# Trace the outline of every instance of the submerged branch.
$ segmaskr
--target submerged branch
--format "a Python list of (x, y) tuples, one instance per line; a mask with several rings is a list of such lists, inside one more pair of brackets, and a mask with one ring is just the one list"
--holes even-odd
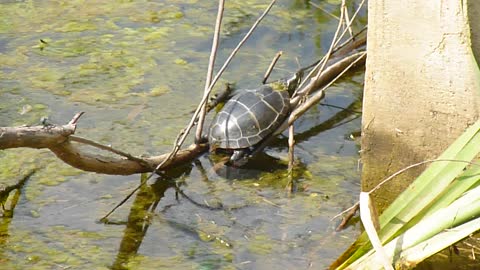
[[(19, 200), (20, 195), (20, 191), (27, 181), (37, 170), (36, 168), (30, 170), (18, 180), (17, 180), (15, 184), (7, 186), (0, 186), (0, 217), (9, 218), (13, 217), (13, 213), (16, 206)], [(10, 196), (10, 193), (15, 190), (16, 190), (13, 196)]]

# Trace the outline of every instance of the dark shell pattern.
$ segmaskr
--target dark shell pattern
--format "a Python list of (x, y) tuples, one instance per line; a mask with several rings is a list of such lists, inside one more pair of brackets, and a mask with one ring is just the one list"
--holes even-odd
[(290, 109), (289, 102), (290, 97), (287, 91), (277, 91), (266, 85), (257, 89), (249, 90), (243, 90), (238, 94), (229, 99), (223, 108), (215, 117), (210, 128), (209, 139), (210, 145), (217, 148), (230, 149), (238, 149), (250, 147), (258, 143), (277, 128), (285, 119)]

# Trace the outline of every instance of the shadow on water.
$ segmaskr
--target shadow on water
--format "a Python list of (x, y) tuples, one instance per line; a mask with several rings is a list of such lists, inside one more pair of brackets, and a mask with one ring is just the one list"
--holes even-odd
[[(321, 123), (317, 125), (311, 127), (305, 131), (295, 134), (295, 141), (298, 143), (309, 140), (311, 138), (318, 135), (323, 132), (336, 128), (342, 125), (344, 125), (361, 117), (361, 98), (355, 100), (346, 107), (344, 108), (339, 108), (338, 107), (339, 111)], [(272, 144), (272, 146), (283, 147), (288, 144), (288, 138), (282, 138), (275, 140)]]
[(212, 160), (209, 159), (210, 163), (212, 167), (211, 172), (215, 173), (218, 176), (226, 179), (233, 180), (251, 179), (258, 178), (260, 174), (270, 172), (270, 173), (279, 170), (285, 170), (289, 167), (278, 158), (274, 157), (263, 152), (259, 152), (258, 154), (253, 157), (243, 166), (239, 167), (224, 165), (220, 163), (216, 163)]
[[(210, 205), (192, 198), (183, 191), (184, 178), (191, 173), (194, 166), (198, 171), (203, 182), (210, 182), (212, 178), (220, 178), (232, 181), (258, 179), (264, 174), (287, 171), (288, 165), (283, 161), (264, 152), (260, 152), (242, 167), (236, 167), (218, 164), (218, 158), (214, 158), (213, 154), (201, 160), (195, 160), (193, 166), (185, 166), (156, 179), (155, 183), (142, 185), (133, 201), (126, 221), (120, 222), (111, 220), (105, 223), (109, 226), (118, 225), (125, 226), (124, 234), (119, 247), (117, 256), (110, 268), (117, 270), (128, 269), (129, 260), (137, 255), (144, 239), (152, 222), (158, 222), (189, 237), (194, 241), (201, 241), (205, 242), (214, 241), (219, 242), (231, 249), (234, 245), (223, 236), (211, 234), (203, 231), (195, 226), (182, 223), (161, 216), (164, 212), (177, 205), (182, 200), (187, 201), (195, 207), (213, 211), (231, 212), (247, 206), (233, 207), (224, 207), (221, 202), (217, 201), (217, 205)], [(320, 124), (296, 135), (297, 142), (303, 141), (358, 118), (359, 99), (352, 102), (349, 106), (345, 107)], [(165, 196), (168, 190), (175, 191), (175, 202), (164, 206), (158, 210), (158, 205)], [(285, 146), (287, 139), (277, 139), (273, 142), (273, 146)], [(306, 170), (306, 165), (298, 161), (296, 165), (297, 170)], [(204, 168), (202, 161), (208, 163), (208, 169)], [(230, 226), (236, 226), (233, 222)], [(184, 187), (188, 190), (188, 185)]]
[[(215, 241), (228, 248), (232, 247), (231, 243), (223, 238), (204, 231), (194, 226), (175, 221), (164, 217), (161, 215), (171, 208), (176, 206), (183, 199), (196, 207), (212, 211), (228, 211), (233, 210), (224, 208), (221, 205), (213, 206), (197, 201), (186, 195), (181, 186), (182, 183), (176, 180), (189, 173), (192, 167), (187, 166), (182, 169), (169, 172), (165, 175), (156, 179), (153, 184), (144, 184), (138, 191), (132, 204), (126, 221), (106, 221), (107, 226), (112, 226), (116, 225), (125, 226), (123, 237), (120, 243), (117, 256), (110, 269), (118, 270), (129, 269), (129, 261), (137, 255), (151, 224), (155, 222), (168, 227), (188, 237), (192, 241), (210, 242)], [(165, 205), (158, 210), (159, 204), (165, 196), (168, 190), (175, 191), (175, 202)], [(201, 164), (197, 162), (204, 179), (208, 181), (205, 171), (201, 168)]]
[(168, 189), (175, 188), (175, 182), (158, 178), (153, 185), (144, 184), (137, 193), (131, 208), (126, 222), (107, 222), (107, 224), (125, 225), (123, 237), (120, 244), (116, 258), (111, 268), (116, 270), (121, 269), (129, 269), (127, 267), (129, 259), (137, 254), (140, 247), (151, 223), (159, 202), (165, 195), (165, 193)]

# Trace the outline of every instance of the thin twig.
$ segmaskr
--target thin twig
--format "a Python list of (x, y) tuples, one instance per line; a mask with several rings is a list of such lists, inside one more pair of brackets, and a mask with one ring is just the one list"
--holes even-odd
[(343, 230), (351, 219), (355, 214), (359, 208), (359, 203), (356, 203), (354, 206), (349, 208), (346, 214), (342, 219), (341, 223), (336, 227), (335, 231), (338, 231), (336, 232)]
[[(339, 79), (339, 78), (359, 61), (364, 57), (366, 56), (366, 52), (360, 52), (351, 57), (353, 57), (357, 56), (356, 60), (355, 60), (351, 63), (340, 73), (332, 80), (320, 90), (317, 92), (312, 96), (305, 102), (298, 106), (291, 114), (288, 120), (288, 125), (290, 125), (304, 113), (314, 104), (321, 100), (323, 98), (325, 89), (329, 87)], [(322, 74), (317, 75), (318, 76)]]
[(357, 9), (350, 20), (350, 23), (347, 24), (346, 27), (340, 36), (340, 38), (335, 42), (334, 46), (336, 47), (342, 38), (348, 30), (356, 17), (363, 6), (365, 2), (365, 0), (362, 0), (362, 1), (359, 5)]
[[(326, 54), (322, 59), (310, 72), (306, 77), (306, 79), (302, 81), (298, 88), (299, 89), (301, 89), (306, 82), (308, 78), (309, 78), (316, 72), (317, 76), (322, 73), (325, 67), (328, 60), (334, 49), (337, 38), (341, 28), (344, 16), (344, 11), (342, 8), (339, 21), (333, 38), (330, 46), (329, 49)], [(310, 91), (305, 91), (302, 95), (307, 96), (308, 95)], [(342, 7), (344, 4), (345, 0), (342, 0)], [(293, 98), (297, 93), (297, 91), (293, 94)]]
[(318, 105), (329, 107), (335, 108), (337, 109), (341, 109), (341, 110), (350, 112), (359, 114), (363, 113), (361, 111), (353, 110), (343, 107), (331, 104), (325, 103), (319, 103)]
[(141, 179), (141, 183), (137, 186), (123, 199), (113, 208), (103, 217), (100, 220), (100, 222), (105, 223), (109, 222), (108, 221), (108, 217), (117, 209), (121, 206), (133, 196), (136, 192), (137, 191), (148, 181), (148, 179), (142, 180), (144, 179)]
[(288, 156), (289, 157), (288, 170), (289, 183), (287, 185), (287, 190), (288, 194), (290, 194), (294, 191), (295, 187), (293, 172), (294, 164), (294, 147), (295, 143), (294, 136), (294, 125), (290, 125), (289, 128), (289, 134), (288, 143), (289, 147)]
[(371, 190), (370, 189), (369, 193), (372, 193), (377, 190), (383, 185), (395, 177), (410, 169), (429, 163), (438, 162), (453, 162), (466, 163), (470, 165), (479, 166), (480, 166), (480, 163), (473, 162), (469, 161), (453, 159), (429, 159), (431, 160), (427, 160), (416, 163), (408, 166), (400, 170), (388, 177), (382, 181), (376, 186)]
[[(294, 96), (299, 95), (306, 96), (312, 89), (307, 90), (309, 91), (304, 91), (304, 85), (311, 76), (318, 70), (317, 76), (323, 72), (323, 69), (327, 62), (329, 57), (329, 53), (327, 53), (309, 73), (301, 83), (296, 92), (295, 90)], [(337, 45), (341, 41), (347, 30), (346, 28), (338, 37), (338, 31), (341, 27), (344, 14), (343, 9), (341, 9), (340, 19), (332, 43), (333, 45), (328, 49), (331, 55), (330, 49), (334, 51), (338, 50)], [(350, 21), (350, 24), (347, 24), (347, 28), (349, 27), (356, 17), (363, 5), (366, 0), (362, 0), (362, 1), (355, 12)], [(342, 0), (342, 4), (343, 6), (344, 0)], [(320, 70), (317, 69), (321, 66)]]
[(357, 38), (359, 36), (365, 31), (368, 29), (368, 25), (365, 25), (361, 30), (351, 37), (346, 40), (341, 44), (336, 46), (334, 50), (334, 52), (338, 51), (339, 50), (348, 44), (353, 40)]
[(344, 9), (345, 15), (344, 20), (345, 18), (346, 26), (346, 30), (347, 28), (351, 38), (352, 36), (353, 38), (353, 32), (351, 27), (351, 23), (352, 23), (349, 17), (348, 10), (348, 9), (345, 4), (346, 3), (342, 3), (342, 8)]
[[(193, 115), (188, 125), (178, 134), (171, 151), (165, 159), (160, 163), (156, 167), (150, 175), (146, 178), (145, 183), (168, 162), (176, 155), (195, 123), (198, 118), (200, 112), (207, 100), (214, 86), (240, 48), (246, 41), (250, 37), (252, 33), (270, 10), (276, 1), (277, 0), (272, 0), (269, 6), (265, 10), (262, 14), (252, 26), (245, 36), (231, 53), (212, 81), (207, 91), (204, 95)], [(144, 183), (142, 183), (136, 187), (132, 193), (136, 192)], [(107, 217), (117, 208), (122, 204), (119, 204), (116, 208), (112, 209), (105, 217)]]
[(69, 138), (70, 140), (81, 143), (89, 145), (103, 150), (108, 151), (127, 158), (127, 159), (132, 160), (138, 162), (143, 165), (149, 167), (150, 165), (148, 162), (140, 158), (135, 157), (128, 153), (115, 149), (110, 146), (104, 145), (89, 139), (88, 139), (74, 135), (70, 135)]
[(288, 167), (289, 173), (291, 173), (293, 169), (294, 161), (294, 146), (295, 142), (294, 137), (294, 125), (290, 125), (289, 128), (289, 137), (288, 141), (289, 149), (288, 155), (289, 157), (289, 162)]
[[(219, 0), (217, 17), (215, 27), (214, 34), (209, 62), (205, 84), (204, 93), (204, 97), (205, 95), (208, 100), (209, 92), (208, 90), (211, 83), (215, 61), (217, 51), (218, 47), (218, 43), (223, 15), (224, 7), (224, 0)], [(206, 103), (201, 105), (201, 109), (200, 114), (198, 119), (197, 128), (195, 136), (195, 142), (197, 143), (201, 141), (203, 126), (206, 113)]]
[(211, 91), (213, 87), (230, 63), (233, 58), (241, 47), (251, 35), (258, 25), (268, 13), (273, 6), (275, 4), (276, 0), (272, 0), (271, 2), (264, 11), (261, 15), (252, 26), (241, 41), (239, 42), (237, 46), (231, 53), (227, 59), (224, 64), (220, 69), (213, 80), (211, 85), (210, 86), (209, 91)]
[(311, 1), (309, 1), (310, 4), (316, 8), (319, 9), (332, 17), (338, 20), (340, 20), (340, 18), (332, 13), (325, 9), (319, 5)]
[[(406, 167), (399, 170), (383, 180), (367, 193), (371, 193), (370, 194), (377, 190), (385, 184), (397, 176), (405, 172), (406, 171), (416, 167), (421, 166), (425, 164), (436, 162), (456, 162), (470, 164), (468, 165), (480, 166), (480, 163), (473, 162), (469, 161), (452, 159), (429, 159), (431, 160), (426, 160), (416, 163), (410, 165)], [(359, 203), (358, 200), (354, 205), (350, 207), (331, 218), (331, 221), (351, 210), (354, 208), (358, 207)]]
[(336, 215), (329, 220), (332, 221), (346, 213), (350, 213), (351, 210), (354, 214), (359, 208), (359, 204), (358, 200), (355, 204), (341, 212)]
[[(265, 10), (262, 14), (252, 26), (245, 36), (231, 53), (212, 81), (208, 90), (208, 94), (212, 91), (213, 87), (223, 73), (226, 68), (229, 64), (240, 48), (246, 41), (251, 35), (258, 25), (263, 19), (272, 7), (276, 0), (272, 0), (269, 6)], [(167, 158), (154, 169), (157, 171), (173, 157), (178, 151), (188, 135), (196, 120), (203, 105), (208, 100), (208, 96), (209, 95), (204, 95), (189, 123), (183, 132), (182, 136), (179, 136), (177, 141), (176, 141), (172, 150), (169, 154)], [(152, 177), (153, 173), (147, 178), (149, 179)]]
[(262, 81), (262, 84), (265, 84), (269, 77), (275, 65), (281, 56), (282, 56), (283, 52), (281, 51), (279, 51), (272, 60), (272, 61), (267, 70)]

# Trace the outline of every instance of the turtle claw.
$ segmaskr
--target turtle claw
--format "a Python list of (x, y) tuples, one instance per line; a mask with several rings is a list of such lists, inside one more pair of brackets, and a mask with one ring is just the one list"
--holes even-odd
[(238, 149), (240, 150), (235, 150), (230, 158), (229, 163), (234, 166), (237, 167), (238, 167), (242, 166), (246, 164), (248, 160), (250, 151), (247, 149)]
[(200, 137), (201, 138), (197, 140), (196, 138), (194, 142), (196, 144), (200, 144), (207, 143), (208, 141), (208, 135), (204, 134)]

